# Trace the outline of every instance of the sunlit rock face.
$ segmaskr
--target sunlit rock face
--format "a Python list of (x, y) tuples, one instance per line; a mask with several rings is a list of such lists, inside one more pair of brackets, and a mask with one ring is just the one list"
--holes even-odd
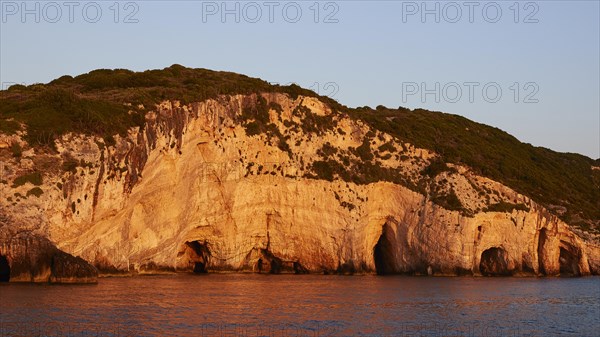
[[(189, 105), (165, 101), (148, 115), (145, 130), (132, 129), (127, 138), (118, 138), (115, 146), (106, 146), (96, 137), (70, 134), (57, 141), (58, 156), (28, 151), (21, 160), (7, 159), (3, 176), (9, 183), (35, 163), (47, 163), (48, 169), (43, 172), (42, 195), (24, 197), (33, 186), (29, 183), (14, 188), (10, 183), (0, 185), (4, 195), (22, 195), (1, 201), (2, 227), (47, 238), (64, 252), (83, 258), (104, 274), (176, 272), (342, 273), (412, 274), (425, 275), (583, 275), (600, 273), (600, 247), (574, 233), (569, 226), (528, 198), (499, 183), (477, 175), (465, 167), (455, 166), (430, 178), (444, 188), (452, 189), (464, 210), (450, 210), (433, 202), (428, 189), (416, 188), (423, 171), (438, 155), (412, 146), (334, 111), (316, 99), (275, 94), (232, 96)], [(371, 148), (373, 165), (401, 172), (405, 185), (389, 179), (368, 183), (341, 178), (338, 173), (319, 169), (319, 161), (336, 160), (342, 167), (365, 156), (359, 150), (367, 138)], [(65, 259), (61, 269), (19, 272), (19, 257), (9, 248), (1, 251), (10, 268), (10, 280), (63, 280), (89, 269), (60, 254), (55, 260)], [(528, 210), (485, 212), (486, 206), (500, 202), (526, 205)], [(265, 121), (251, 124), (262, 99), (269, 106)], [(69, 172), (58, 169), (67, 157), (80, 164)], [(384, 150), (390, 146), (398, 152)]]
[(36, 282), (59, 283), (97, 283), (98, 270), (81, 258), (73, 256), (58, 249), (46, 238), (26, 233), (20, 233), (7, 238), (3, 238), (0, 248), (0, 282)]

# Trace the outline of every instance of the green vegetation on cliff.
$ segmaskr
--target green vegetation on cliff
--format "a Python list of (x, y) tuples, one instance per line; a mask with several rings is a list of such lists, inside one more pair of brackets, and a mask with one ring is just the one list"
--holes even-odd
[[(589, 230), (591, 226), (582, 220), (591, 220), (597, 224), (600, 219), (600, 170), (594, 170), (592, 166), (600, 166), (600, 162), (578, 154), (560, 153), (523, 143), (499, 129), (474, 122), (460, 116), (424, 110), (391, 109), (380, 106), (375, 110), (367, 107), (352, 109), (295, 85), (287, 86), (272, 85), (265, 81), (233, 73), (186, 68), (176, 64), (165, 69), (134, 72), (127, 70), (97, 70), (76, 77), (64, 76), (47, 84), (39, 84), (27, 86), (15, 85), (0, 93), (0, 133), (12, 134), (20, 130), (27, 131), (26, 139), (30, 145), (52, 148), (54, 139), (70, 131), (75, 131), (102, 136), (109, 145), (114, 142), (112, 136), (118, 134), (124, 135), (130, 127), (144, 126), (144, 115), (158, 103), (165, 100), (178, 100), (185, 103), (198, 102), (221, 95), (273, 92), (285, 93), (294, 98), (300, 95), (318, 97), (336, 111), (364, 121), (372, 127), (418, 147), (430, 149), (441, 155), (440, 160), (433, 163), (423, 174), (433, 176), (448, 169), (444, 162), (468, 165), (477, 173), (498, 181), (552, 209), (557, 205), (568, 210), (560, 216), (568, 222)], [(317, 177), (330, 180), (336, 174), (345, 180), (363, 183), (384, 180), (405, 184), (409, 184), (393, 172), (373, 164), (373, 150), (367, 140), (354, 150), (363, 162), (342, 164), (328, 159), (312, 163)], [(266, 134), (284, 151), (291, 151), (285, 139), (268, 120), (268, 108), (278, 111), (282, 107), (268, 106), (260, 99), (255, 109), (245, 110), (240, 120), (249, 134)], [(304, 111), (306, 118), (299, 127), (305, 132), (319, 134), (337, 127), (329, 118)], [(460, 202), (451, 194), (438, 196), (448, 208), (460, 208)], [(519, 205), (502, 205), (494, 205), (490, 210), (524, 209)], [(400, 152), (392, 146), (386, 144), (378, 149), (390, 154)], [(322, 153), (333, 153), (331, 148), (322, 148)], [(32, 177), (22, 177), (23, 182)]]
[[(0, 132), (11, 134), (20, 130), (19, 123), (27, 125), (27, 140), (32, 145), (52, 146), (55, 138), (71, 131), (75, 131), (99, 135), (110, 145), (115, 141), (111, 137), (117, 134), (124, 135), (130, 127), (143, 126), (145, 113), (163, 100), (178, 100), (186, 103), (203, 101), (207, 99), (229, 94), (246, 94), (266, 92), (284, 92), (295, 98), (300, 95), (315, 96), (313, 92), (295, 85), (287, 86), (276, 86), (262, 80), (228, 72), (219, 72), (202, 69), (192, 69), (177, 65), (161, 70), (150, 70), (142, 72), (134, 72), (122, 69), (113, 70), (99, 69), (76, 77), (64, 76), (47, 84), (37, 84), (28, 86), (14, 85), (0, 94)], [(141, 103), (145, 108), (138, 108)]]
[[(592, 166), (599, 166), (598, 162), (582, 155), (569, 153), (562, 153), (520, 142), (518, 139), (499, 129), (471, 121), (461, 116), (418, 109), (412, 111), (404, 108), (394, 109), (378, 109), (360, 108), (349, 111), (353, 117), (365, 121), (374, 128), (397, 137), (418, 147), (430, 149), (440, 154), (443, 161), (462, 164), (470, 167), (477, 173), (502, 183), (546, 206), (558, 205), (566, 207), (568, 211), (561, 217), (570, 223), (585, 219), (598, 221), (600, 217), (600, 170), (594, 170)], [(434, 172), (444, 169), (437, 163)]]

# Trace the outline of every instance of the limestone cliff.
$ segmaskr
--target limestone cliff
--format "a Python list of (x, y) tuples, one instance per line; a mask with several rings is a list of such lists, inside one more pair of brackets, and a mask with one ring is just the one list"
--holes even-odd
[[(572, 228), (540, 204), (502, 184), (474, 173), (469, 167), (442, 162), (438, 153), (414, 146), (333, 109), (317, 98), (276, 93), (226, 95), (187, 105), (168, 100), (147, 109), (145, 126), (132, 128), (112, 145), (99, 137), (68, 132), (55, 141), (56, 153), (29, 146), (24, 140), (25, 131), (0, 137), (2, 164), (0, 211), (1, 254), (9, 264), (11, 280), (62, 280), (64, 273), (55, 266), (79, 266), (73, 273), (85, 281), (94, 276), (94, 270), (67, 254), (81, 257), (106, 274), (175, 271), (211, 272), (216, 271), (322, 273), (399, 273), (433, 275), (584, 275), (600, 273), (600, 247), (598, 237)], [(24, 271), (21, 262), (23, 254), (10, 247), (17, 232), (49, 240), (65, 253), (52, 253), (51, 267), (39, 272)], [(18, 144), (23, 150), (19, 156), (11, 155), (9, 144)]]
[(58, 249), (47, 238), (29, 233), (12, 233), (3, 237), (0, 246), (0, 281), (25, 282), (72, 283), (97, 283), (98, 270), (79, 257), (75, 257)]

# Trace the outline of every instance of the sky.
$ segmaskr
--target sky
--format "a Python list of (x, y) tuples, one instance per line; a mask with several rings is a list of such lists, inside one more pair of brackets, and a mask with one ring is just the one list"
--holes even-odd
[(231, 71), (281, 84), (295, 83), (331, 97), (348, 106), (377, 106), (423, 108), (457, 114), (505, 130), (525, 142), (563, 152), (574, 152), (600, 159), (600, 1), (472, 1), (468, 2), (418, 1), (58, 1), (10, 1), (0, 0), (0, 80), (3, 90), (12, 84), (46, 83), (65, 74), (76, 75), (100, 68), (125, 68), (133, 70), (160, 69), (177, 63), (189, 67)]

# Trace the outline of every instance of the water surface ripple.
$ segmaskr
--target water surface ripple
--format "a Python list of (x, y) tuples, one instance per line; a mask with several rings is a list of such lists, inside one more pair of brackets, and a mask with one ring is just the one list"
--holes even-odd
[(572, 278), (457, 278), (296, 275), (262, 275), (230, 274), (180, 275), (101, 279), (97, 285), (0, 284), (0, 336), (305, 336), (596, 336), (600, 336), (600, 277)]

